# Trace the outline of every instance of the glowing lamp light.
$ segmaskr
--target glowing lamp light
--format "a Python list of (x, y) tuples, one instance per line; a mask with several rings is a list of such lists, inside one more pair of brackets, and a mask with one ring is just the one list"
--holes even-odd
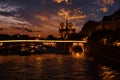
[(42, 35), (38, 35), (39, 39), (41, 36)]
[(120, 42), (119, 43), (118, 41), (117, 46), (120, 46)]
[(1, 42), (0, 45), (1, 46), (4, 44)]
[(120, 46), (120, 42), (118, 41), (117, 41), (113, 43), (115, 46)]

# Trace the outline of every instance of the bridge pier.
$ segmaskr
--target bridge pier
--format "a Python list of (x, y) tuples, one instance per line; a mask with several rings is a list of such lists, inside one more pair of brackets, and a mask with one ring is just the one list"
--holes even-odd
[[(79, 50), (77, 50), (78, 52), (84, 52), (84, 44), (83, 43), (73, 43), (72, 46), (70, 47), (70, 53), (72, 53), (73, 52), (73, 48), (75, 48), (75, 47), (79, 47)], [(80, 48), (82, 48), (80, 49)], [(82, 50), (81, 50), (82, 49)]]
[(71, 48), (73, 43), (68, 43), (66, 44), (65, 42), (65, 48), (64, 48), (66, 53), (71, 53), (70, 47)]
[(66, 53), (70, 53), (70, 48), (72, 45), (72, 43), (70, 42), (64, 43), (66, 42), (62, 42), (60, 43), (56, 43), (56, 47), (61, 49)]

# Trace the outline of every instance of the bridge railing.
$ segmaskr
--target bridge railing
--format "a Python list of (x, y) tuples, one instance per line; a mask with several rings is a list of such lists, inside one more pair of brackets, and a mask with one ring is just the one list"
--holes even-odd
[(41, 42), (48, 43), (46, 42), (50, 43), (48, 42), (52, 43), (59, 42), (59, 43), (62, 42), (69, 43), (69, 42), (82, 43), (86, 43), (86, 41), (73, 40), (0, 40), (0, 43), (11, 42)]

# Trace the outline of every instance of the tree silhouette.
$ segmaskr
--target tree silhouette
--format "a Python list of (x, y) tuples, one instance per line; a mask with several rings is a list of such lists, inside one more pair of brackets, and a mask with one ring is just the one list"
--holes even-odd
[(58, 38), (56, 38), (52, 35), (48, 35), (47, 40), (56, 40)]

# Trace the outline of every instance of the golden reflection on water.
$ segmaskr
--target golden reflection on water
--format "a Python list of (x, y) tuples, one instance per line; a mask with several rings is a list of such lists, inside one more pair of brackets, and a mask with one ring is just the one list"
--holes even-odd
[(4, 57), (0, 56), (0, 64), (4, 63), (3, 62), (3, 58)]
[[(100, 76), (104, 77), (101, 79), (104, 80), (116, 80), (116, 78), (117, 76), (115, 75), (120, 75), (119, 73), (115, 71), (110, 68), (105, 66), (101, 66), (101, 71), (102, 69)], [(117, 80), (118, 80), (118, 79), (117, 78)]]
[(73, 52), (72, 51), (72, 55), (75, 59), (76, 58), (84, 59), (85, 57), (85, 56), (84, 52), (75, 52), (77, 53)]

